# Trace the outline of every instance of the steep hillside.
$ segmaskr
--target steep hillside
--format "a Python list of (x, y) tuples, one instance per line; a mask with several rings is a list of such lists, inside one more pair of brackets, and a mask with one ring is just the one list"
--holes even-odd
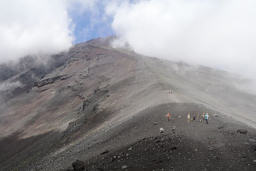
[[(230, 169), (255, 169), (256, 157), (256, 141), (255, 137), (256, 117), (256, 96), (236, 87), (242, 81), (229, 73), (200, 66), (192, 66), (185, 64), (141, 56), (133, 52), (122, 49), (114, 49), (108, 46), (109, 39), (98, 39), (76, 45), (66, 53), (56, 55), (51, 62), (43, 67), (33, 67), (21, 72), (12, 71), (8, 77), (1, 77), (1, 84), (5, 85), (19, 81), (20, 83), (10, 90), (2, 92), (2, 98), (0, 118), (0, 160), (1, 170), (51, 170), (70, 169), (72, 162), (78, 159), (84, 161), (88, 170), (144, 170), (172, 169), (179, 170), (191, 168), (195, 170), (224, 169), (230, 166)], [(203, 112), (208, 112), (210, 116), (209, 125), (199, 121)], [(168, 122), (165, 116), (169, 111), (172, 115), (172, 120)], [(188, 112), (197, 119), (192, 121), (187, 119)], [(159, 128), (165, 128), (164, 135), (159, 133)], [(246, 130), (245, 134), (240, 134), (239, 129)], [(135, 150), (126, 150), (132, 146)], [(121, 156), (116, 160), (114, 156)], [(159, 163), (158, 158), (162, 158)]]

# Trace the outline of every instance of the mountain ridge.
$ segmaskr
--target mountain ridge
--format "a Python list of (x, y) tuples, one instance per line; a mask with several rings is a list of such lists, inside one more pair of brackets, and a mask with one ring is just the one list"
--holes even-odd
[[(67, 168), (77, 158), (88, 161), (99, 155), (105, 149), (115, 151), (136, 142), (141, 139), (159, 135), (159, 127), (166, 127), (167, 137), (172, 136), (172, 127), (176, 126), (180, 136), (199, 141), (205, 144), (209, 143), (202, 137), (206, 137), (203, 128), (216, 139), (216, 145), (222, 149), (228, 142), (218, 139), (231, 131), (233, 136), (226, 138), (231, 141), (233, 137), (239, 142), (247, 141), (254, 136), (254, 129), (249, 126), (255, 126), (256, 119), (254, 115), (256, 96), (240, 90), (233, 83), (237, 81), (226, 72), (218, 71), (204, 67), (195, 67), (184, 63), (180, 63), (143, 56), (124, 49), (115, 49), (107, 45), (112, 38), (103, 39), (99, 38), (88, 42), (75, 45), (69, 52), (57, 55), (57, 60), (53, 63), (52, 68), (33, 78), (33, 70), (25, 71), (29, 75), (23, 84), (28, 86), (19, 93), (10, 92), (14, 96), (1, 104), (0, 127), (2, 139), (0, 145), (6, 148), (0, 150), (4, 154), (0, 157), (1, 169), (10, 170), (58, 170)], [(192, 122), (190, 126), (186, 121), (186, 115), (190, 112), (198, 117), (204, 112), (210, 112), (210, 123), (208, 127), (199, 122)], [(176, 116), (171, 125), (166, 122), (165, 115), (169, 110)], [(248, 137), (242, 137), (233, 133), (240, 128), (249, 130)], [(219, 132), (217, 127), (226, 125), (223, 132)], [(251, 162), (254, 155), (250, 153), (247, 162)], [(227, 151), (227, 156), (233, 155), (232, 151)], [(201, 136), (196, 135), (193, 129), (197, 130)], [(22, 74), (17, 76), (18, 80), (23, 78)], [(243, 152), (248, 148), (241, 145)], [(113, 165), (106, 165), (108, 171)], [(91, 162), (97, 164), (98, 159)], [(122, 167), (117, 163), (114, 167)], [(232, 160), (228, 156), (225, 160)], [(252, 164), (249, 168), (254, 168)], [(4, 149), (13, 149), (9, 151)]]

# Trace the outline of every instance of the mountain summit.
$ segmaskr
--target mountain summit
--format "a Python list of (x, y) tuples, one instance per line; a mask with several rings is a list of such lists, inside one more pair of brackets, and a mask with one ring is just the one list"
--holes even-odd
[[(243, 80), (226, 72), (202, 66), (193, 66), (180, 62), (176, 62), (143, 56), (129, 50), (112, 48), (109, 43), (113, 38), (100, 38), (83, 43), (77, 44), (67, 52), (58, 54), (49, 58), (48, 62), (42, 64), (32, 57), (27, 57), (17, 64), (0, 66), (0, 92), (1, 96), (0, 115), (0, 170), (95, 170), (204, 170), (256, 170), (256, 119), (255, 112), (256, 96), (237, 87)], [(205, 122), (205, 113), (209, 114), (209, 124)]]

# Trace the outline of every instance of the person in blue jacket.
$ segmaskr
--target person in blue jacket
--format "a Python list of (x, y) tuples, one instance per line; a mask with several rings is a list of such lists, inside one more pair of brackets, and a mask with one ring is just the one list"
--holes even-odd
[(208, 125), (209, 114), (207, 112), (204, 117), (205, 120)]

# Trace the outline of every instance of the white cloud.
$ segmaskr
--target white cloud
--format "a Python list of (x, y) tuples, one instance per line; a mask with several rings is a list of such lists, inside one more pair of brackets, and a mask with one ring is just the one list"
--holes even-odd
[(59, 52), (68, 49), (72, 44), (73, 37), (72, 32), (72, 25), (71, 20), (68, 15), (67, 6), (67, 2), (62, 0), (10, 0), (6, 1), (2, 0), (0, 2), (0, 62), (11, 60), (13, 60), (26, 55), (30, 55), (50, 54)]
[(120, 39), (116, 43), (127, 41), (135, 51), (147, 55), (160, 57), (178, 61), (180, 60), (195, 64), (200, 64), (223, 69), (249, 76), (256, 76), (256, 50), (255, 46), (256, 34), (256, 24), (255, 20), (256, 16), (256, 1), (250, 0), (210, 0), (206, 1), (196, 0), (141, 0), (134, 3), (127, 1), (120, 3), (111, 3), (107, 8), (107, 13), (113, 17), (112, 27)]
[[(72, 13), (82, 13), (86, 10), (90, 12), (92, 17), (90, 27), (101, 22), (105, 25), (108, 20), (104, 20), (105, 14), (97, 14), (102, 12), (100, 8), (106, 6), (106, 13), (113, 18), (112, 28), (119, 37), (118, 44), (128, 42), (135, 51), (147, 55), (160, 57), (178, 61), (180, 60), (195, 64), (201, 64), (224, 69), (239, 73), (250, 75), (256, 75), (256, 70), (254, 66), (256, 65), (256, 50), (254, 41), (256, 38), (256, 22), (254, 22), (256, 15), (256, 1), (250, 0), (210, 0), (206, 1), (198, 0), (140, 0), (136, 1), (122, 0), (35, 0), (12, 0), (6, 1), (0, 0), (0, 63), (9, 60), (13, 60), (26, 55), (36, 55), (57, 53), (67, 49), (71, 46), (74, 39), (73, 29), (77, 23), (73, 23), (70, 17)], [(85, 32), (89, 30), (94, 30), (91, 28), (84, 28)]]
[(18, 81), (14, 82), (10, 82), (8, 81), (6, 82), (0, 83), (0, 91), (6, 91), (12, 89), (14, 89), (23, 85)]
[[(40, 56), (49, 55), (67, 50), (72, 44), (75, 39), (73, 31), (77, 24), (82, 24), (73, 22), (71, 16), (74, 14), (81, 17), (85, 11), (86, 12), (90, 13), (92, 18), (95, 17), (95, 20), (99, 20), (94, 16), (98, 16), (100, 11), (98, 5), (104, 6), (107, 1), (105, 0), (99, 1), (101, 0), (7, 0), (9, 1), (0, 0), (0, 63), (11, 60), (15, 60), (27, 55), (36, 55)], [(92, 19), (84, 18), (84, 22), (91, 21), (97, 22)], [(90, 28), (84, 28), (84, 30), (94, 30)]]

